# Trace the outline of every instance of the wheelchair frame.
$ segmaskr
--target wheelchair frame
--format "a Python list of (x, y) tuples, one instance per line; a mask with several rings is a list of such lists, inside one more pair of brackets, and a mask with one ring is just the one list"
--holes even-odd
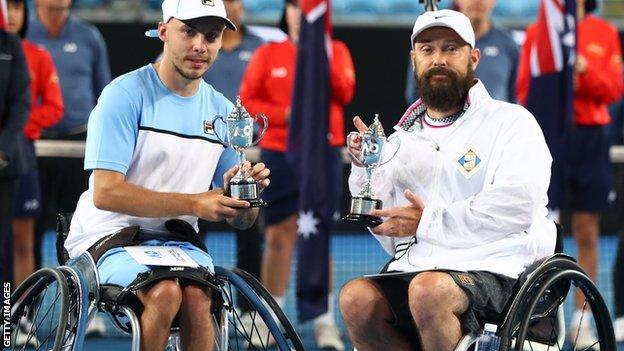
[[(139, 351), (141, 337), (139, 319), (133, 308), (103, 299), (104, 292), (107, 287), (100, 285), (96, 264), (90, 254), (86, 253), (74, 259), (65, 260), (67, 256), (63, 249), (63, 244), (68, 232), (67, 218), (59, 214), (59, 225), (57, 229), (57, 256), (61, 265), (56, 268), (43, 268), (32, 274), (12, 294), (11, 324), (15, 332), (19, 319), (25, 313), (29, 303), (37, 302), (36, 295), (42, 289), (56, 281), (60, 289), (61, 309), (54, 340), (53, 351), (82, 351), (87, 325), (99, 309), (108, 313), (116, 327), (125, 333), (132, 335), (131, 351)], [(216, 314), (213, 307), (213, 318), (217, 350), (232, 350), (234, 346), (247, 349), (249, 345), (242, 345), (237, 339), (234, 345), (230, 345), (230, 323), (235, 325), (233, 333), (242, 333), (235, 323), (243, 323), (235, 308), (232, 290), (223, 288), (226, 283), (238, 290), (248, 301), (254, 309), (253, 320), (260, 318), (264, 321), (279, 350), (304, 350), (298, 335), (287, 318), (268, 292), (254, 277), (239, 269), (230, 270), (215, 265), (215, 277), (223, 284), (220, 286), (222, 302)], [(171, 332), (167, 350), (179, 350), (179, 328), (173, 327)], [(253, 338), (254, 325), (251, 332), (243, 331), (248, 338)], [(126, 325), (118, 318), (127, 317), (129, 321)]]

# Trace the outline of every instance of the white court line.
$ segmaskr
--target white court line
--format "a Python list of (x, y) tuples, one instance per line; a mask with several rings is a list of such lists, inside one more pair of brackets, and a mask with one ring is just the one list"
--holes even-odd
[[(84, 158), (85, 142), (83, 141), (42, 140), (37, 140), (35, 144), (37, 156), (44, 157), (56, 157), (79, 158)], [(624, 145), (611, 146), (610, 153), (610, 158), (613, 163), (624, 163)], [(258, 147), (252, 147), (246, 151), (246, 158), (252, 162), (258, 162), (260, 155), (260, 151)], [(350, 160), (347, 154), (346, 148), (343, 148), (342, 153), (342, 158), (344, 163), (350, 163)]]

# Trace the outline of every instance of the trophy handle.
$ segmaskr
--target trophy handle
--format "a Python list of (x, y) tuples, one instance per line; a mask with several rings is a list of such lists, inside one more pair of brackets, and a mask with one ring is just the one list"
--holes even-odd
[(252, 142), (253, 143), (249, 146), (254, 146), (258, 144), (258, 143), (263, 137), (268, 127), (268, 121), (267, 117), (264, 114), (260, 113), (254, 117), (254, 123), (259, 119), (263, 119), (263, 126), (261, 131), (256, 140)]
[(378, 166), (377, 167), (384, 165), (392, 160), (396, 155), (397, 154), (400, 147), (400, 140), (395, 134), (388, 139), (388, 141), (392, 140), (396, 140), (397, 145), (391, 157), (390, 157), (384, 162), (380, 162)]
[(216, 127), (216, 123), (219, 119), (226, 127), (227, 130), (227, 122), (225, 121), (223, 116), (217, 115), (214, 120), (213, 122), (214, 124), (214, 133), (216, 137), (222, 144), (227, 146), (228, 145), (219, 135)]

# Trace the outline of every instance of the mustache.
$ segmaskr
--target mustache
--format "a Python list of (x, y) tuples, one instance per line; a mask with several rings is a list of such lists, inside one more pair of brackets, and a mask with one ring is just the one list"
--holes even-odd
[(423, 76), (424, 79), (429, 80), (432, 76), (437, 75), (443, 75), (448, 77), (454, 80), (458, 79), (458, 74), (451, 70), (445, 68), (439, 67), (434, 67), (425, 72)]

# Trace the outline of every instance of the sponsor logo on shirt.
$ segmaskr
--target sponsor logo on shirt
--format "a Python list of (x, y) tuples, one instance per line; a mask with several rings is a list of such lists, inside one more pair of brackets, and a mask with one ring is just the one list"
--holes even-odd
[(212, 122), (208, 121), (204, 121), (204, 132), (205, 134), (214, 135), (214, 131)]
[(457, 165), (459, 169), (466, 178), (470, 178), (473, 174), (477, 173), (478, 169), (482, 167), (483, 161), (483, 157), (478, 153), (474, 147), (468, 147), (457, 159), (456, 165)]
[(67, 53), (76, 53), (78, 48), (76, 43), (74, 42), (67, 42), (63, 47), (63, 51)]
[(495, 57), (499, 55), (499, 48), (495, 46), (486, 46), (483, 50), (483, 54), (486, 56)]
[(280, 78), (284, 78), (287, 76), (288, 72), (286, 68), (284, 67), (276, 67), (278, 68), (273, 68), (271, 72), (271, 77)]
[(239, 54), (239, 60), (244, 61), (250, 61), (251, 58), (253, 53), (250, 51), (244, 50), (246, 51), (241, 51)]

